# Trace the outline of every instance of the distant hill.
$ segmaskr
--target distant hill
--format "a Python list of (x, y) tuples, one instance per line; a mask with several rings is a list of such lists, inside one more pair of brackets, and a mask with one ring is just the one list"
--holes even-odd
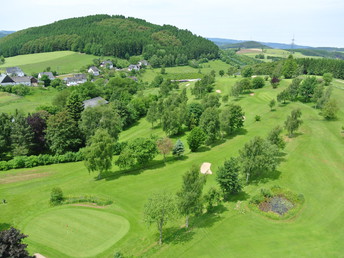
[[(337, 48), (324, 48), (326, 49), (319, 48), (312, 48), (310, 49), (293, 49), (294, 52), (299, 52), (306, 56), (317, 56), (327, 58), (336, 59), (340, 59), (344, 60), (344, 53), (339, 51), (332, 50)], [(329, 50), (325, 50), (327, 49), (331, 49)]]
[(247, 41), (238, 43), (231, 44), (227, 44), (220, 47), (224, 49), (235, 48), (260, 48), (258, 49), (265, 48), (263, 49), (272, 48), (268, 46), (267, 46), (255, 41)]
[(168, 66), (177, 63), (182, 64), (191, 59), (208, 58), (212, 59), (218, 57), (219, 48), (212, 42), (202, 37), (193, 34), (187, 30), (182, 30), (170, 25), (156, 25), (141, 19), (126, 17), (118, 15), (114, 16), (106, 15), (95, 15), (62, 20), (43, 26), (30, 28), (16, 32), (0, 39), (0, 54), (6, 57), (24, 54), (69, 50), (102, 56), (113, 56), (123, 58), (127, 58), (131, 56), (143, 54), (146, 59), (153, 58), (157, 65), (164, 65)]
[(4, 37), (10, 34), (14, 33), (14, 31), (6, 31), (2, 30), (1, 32), (0, 30), (0, 38)]
[(244, 42), (244, 40), (236, 40), (230, 39), (214, 38), (206, 38), (209, 40), (213, 42), (220, 47), (223, 47), (221, 46), (232, 44)]

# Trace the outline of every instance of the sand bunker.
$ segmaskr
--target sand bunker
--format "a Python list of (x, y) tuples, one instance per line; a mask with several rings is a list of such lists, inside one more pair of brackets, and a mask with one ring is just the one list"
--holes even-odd
[(46, 258), (46, 257), (38, 253), (36, 253), (35, 252), (34, 257), (39, 258)]
[(216, 90), (216, 93), (221, 93), (223, 91), (219, 90)]
[(200, 172), (203, 174), (212, 174), (212, 171), (210, 170), (211, 164), (212, 163), (204, 162), (201, 167)]

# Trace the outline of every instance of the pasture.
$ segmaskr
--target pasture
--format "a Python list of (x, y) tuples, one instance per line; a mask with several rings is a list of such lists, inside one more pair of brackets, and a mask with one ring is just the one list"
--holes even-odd
[[(116, 166), (100, 180), (96, 179), (97, 174), (89, 174), (82, 162), (52, 165), (30, 169), (19, 169), (0, 173), (0, 199), (6, 199), (8, 204), (0, 204), (0, 226), (13, 225), (30, 236), (26, 239), (30, 253), (41, 253), (49, 257), (113, 257), (115, 252), (120, 251), (126, 256), (161, 257), (340, 257), (344, 250), (343, 216), (344, 160), (343, 153), (344, 139), (340, 133), (340, 129), (344, 124), (344, 89), (334, 88), (333, 95), (341, 106), (337, 121), (325, 121), (311, 105), (298, 102), (279, 105), (271, 112), (267, 103), (289, 84), (291, 80), (283, 80), (278, 89), (273, 89), (268, 84), (262, 89), (254, 90), (254, 95), (245, 94), (237, 100), (232, 99), (228, 100), (242, 106), (246, 117), (244, 129), (237, 134), (219, 141), (210, 147), (206, 147), (195, 153), (191, 153), (187, 147), (184, 159), (177, 160), (170, 156), (164, 164), (161, 154), (143, 169), (121, 170)], [(168, 224), (164, 233), (164, 243), (160, 248), (157, 244), (157, 231), (155, 225), (148, 229), (143, 222), (143, 208), (149, 195), (154, 192), (164, 190), (175, 193), (179, 190), (182, 182), (182, 176), (193, 164), (200, 165), (204, 162), (212, 163), (212, 171), (216, 173), (218, 167), (227, 159), (238, 154), (243, 145), (255, 136), (265, 137), (274, 126), (283, 124), (293, 108), (301, 108), (303, 122), (296, 137), (288, 139), (283, 160), (276, 173), (270, 177), (244, 187), (244, 192), (217, 208), (216, 213), (207, 213), (191, 218), (191, 230), (183, 229), (183, 218), (178, 218), (173, 222)], [(276, 221), (251, 211), (247, 205), (250, 197), (257, 193), (261, 187), (268, 187), (278, 185), (304, 195), (305, 201), (303, 208), (295, 217), (285, 221)], [(102, 207), (76, 207), (71, 204), (53, 208), (48, 204), (52, 187), (61, 187), (66, 196), (80, 196), (85, 194), (107, 198), (114, 202), (110, 205)], [(159, 126), (151, 130), (151, 125), (143, 118), (136, 125), (121, 133), (120, 142), (138, 137), (148, 137), (153, 134), (160, 136), (165, 135)], [(237, 79), (217, 76), (215, 88), (222, 91), (221, 95), (226, 94)], [(204, 191), (216, 184), (214, 175), (208, 175)], [(186, 146), (186, 133), (177, 137), (173, 137), (173, 142), (180, 138)], [(182, 84), (181, 88), (186, 87), (190, 98), (190, 85)], [(261, 122), (254, 121), (255, 114), (261, 116)], [(342, 82), (334, 81), (335, 86), (343, 86)]]
[(58, 51), (56, 52), (52, 52), (32, 54), (23, 55), (12, 57), (6, 58), (5, 63), (0, 66), (0, 71), (4, 70), (8, 67), (18, 66), (28, 75), (41, 72), (48, 67), (50, 67), (52, 71), (56, 71), (60, 74), (72, 73), (79, 72), (80, 68), (88, 64), (92, 64), (92, 60), (99, 57), (92, 55), (83, 54), (70, 51)]

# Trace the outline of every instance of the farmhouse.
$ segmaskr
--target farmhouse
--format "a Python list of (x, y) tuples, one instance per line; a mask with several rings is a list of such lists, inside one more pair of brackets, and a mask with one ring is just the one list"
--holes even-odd
[(134, 71), (139, 71), (140, 70), (140, 66), (139, 65), (135, 65), (131, 64), (130, 66), (129, 64), (128, 71), (136, 70)]
[(85, 74), (76, 74), (72, 77), (70, 77), (64, 78), (64, 80), (67, 86), (72, 86), (81, 84), (87, 82), (87, 78)]
[(112, 69), (113, 67), (113, 63), (110, 61), (103, 61), (100, 65), (100, 67), (105, 68)]
[(16, 84), (21, 84), (27, 86), (37, 85), (38, 84), (38, 80), (35, 78), (31, 76), (21, 76), (23, 77), (18, 76), (14, 76), (10, 78), (12, 78), (12, 79), (15, 83)]
[(4, 86), (9, 85), (14, 85), (16, 84), (13, 79), (9, 76), (5, 74), (0, 74), (0, 85)]
[(97, 67), (93, 66), (88, 69), (88, 73), (93, 74), (95, 76), (99, 76), (100, 72), (100, 71)]
[(6, 74), (10, 76), (17, 76), (21, 77), (25, 76), (24, 72), (18, 67), (10, 67), (6, 69)]
[(42, 72), (38, 74), (38, 79), (41, 79), (43, 75), (49, 76), (47, 77), (51, 80), (54, 80), (55, 78), (52, 72)]
[(148, 66), (149, 64), (147, 60), (142, 60), (138, 62), (138, 65), (141, 66)]
[(97, 98), (93, 98), (88, 100), (83, 101), (84, 107), (85, 108), (91, 107), (95, 107), (101, 105), (108, 104), (108, 101), (107, 101), (101, 97), (95, 97)]

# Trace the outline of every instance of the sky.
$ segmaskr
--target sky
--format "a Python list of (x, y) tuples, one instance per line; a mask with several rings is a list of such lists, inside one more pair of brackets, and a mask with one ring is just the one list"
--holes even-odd
[(187, 29), (196, 34), (205, 37), (212, 37), (243, 40), (253, 40), (266, 42), (291, 43), (293, 36), (297, 45), (302, 45), (318, 47), (323, 46), (344, 47), (344, 0), (235, 0), (119, 0), (17, 0), (15, 1), (4, 1), (1, 5), (2, 12), (0, 16), (0, 30), (20, 30), (30, 27), (48, 24), (61, 19), (97, 14), (122, 15), (144, 19), (154, 24), (170, 24), (182, 29)]

